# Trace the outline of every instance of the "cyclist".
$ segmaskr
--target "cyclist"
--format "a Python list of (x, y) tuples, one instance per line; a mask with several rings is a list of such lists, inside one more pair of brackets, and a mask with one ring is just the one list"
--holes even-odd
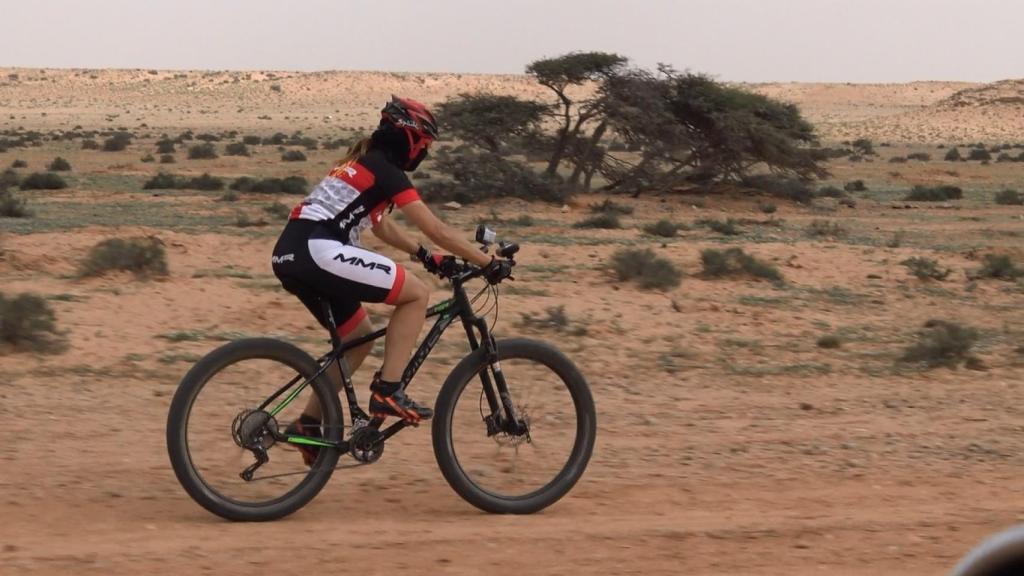
[[(394, 96), (382, 110), (379, 126), (370, 136), (351, 147), (346, 155), (293, 211), (274, 249), (272, 259), (273, 271), (287, 291), (298, 297), (323, 326), (329, 326), (322, 302), (327, 301), (342, 341), (348, 341), (373, 331), (361, 302), (386, 303), (395, 307), (388, 324), (383, 364), (371, 383), (370, 413), (376, 417), (397, 416), (413, 423), (432, 417), (432, 410), (406, 396), (400, 380), (424, 321), (430, 291), (424, 283), (388, 257), (362, 247), (359, 234), (369, 228), (376, 237), (422, 262), (428, 271), (436, 273), (441, 261), (389, 216), (394, 206), (434, 244), (483, 268), (486, 280), (496, 283), (510, 274), (510, 262), (487, 255), (437, 218), (423, 202), (405, 173), (414, 171), (424, 159), (432, 142), (439, 136), (435, 118), (421, 102)], [(299, 418), (285, 432), (320, 437), (321, 408), (313, 396)], [(347, 352), (345, 360), (352, 371), (357, 369), (373, 346), (371, 342)], [(316, 460), (318, 448), (301, 446), (307, 465)]]

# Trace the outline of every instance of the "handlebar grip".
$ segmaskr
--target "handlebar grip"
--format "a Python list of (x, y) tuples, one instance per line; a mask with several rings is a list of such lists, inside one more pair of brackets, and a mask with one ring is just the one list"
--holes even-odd
[(502, 243), (497, 251), (498, 255), (504, 258), (510, 258), (519, 251), (520, 247), (517, 243)]

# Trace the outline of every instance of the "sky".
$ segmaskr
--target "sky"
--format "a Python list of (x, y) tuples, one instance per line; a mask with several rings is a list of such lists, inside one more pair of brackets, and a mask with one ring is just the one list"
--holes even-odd
[(376, 70), (418, 72), (521, 73), (528, 62), (573, 51), (608, 51), (628, 56), (636, 66), (653, 67), (659, 62), (712, 75), (724, 81), (901, 82), (920, 80), (990, 81), (1024, 77), (1024, 0), (297, 0), (0, 0), (0, 67), (209, 69), (224, 70)]

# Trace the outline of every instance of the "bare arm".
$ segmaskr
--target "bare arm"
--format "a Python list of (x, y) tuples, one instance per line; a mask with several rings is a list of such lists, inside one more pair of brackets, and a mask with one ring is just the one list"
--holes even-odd
[(415, 254), (419, 247), (420, 243), (400, 226), (396, 224), (390, 216), (384, 216), (381, 221), (371, 229), (374, 235), (386, 243), (409, 254)]
[[(458, 232), (448, 226), (434, 215), (423, 201), (413, 201), (402, 208), (403, 214), (433, 242), (442, 248), (479, 266), (487, 266), (491, 261), (492, 257), (480, 251), (478, 246), (467, 240)], [(411, 252), (415, 252), (418, 246), (414, 246)]]

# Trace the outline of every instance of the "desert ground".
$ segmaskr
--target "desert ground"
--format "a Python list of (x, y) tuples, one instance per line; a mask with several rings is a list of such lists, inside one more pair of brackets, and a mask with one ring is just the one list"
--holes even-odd
[[(0, 356), (0, 574), (303, 573), (326, 570), (439, 574), (561, 574), (940, 575), (984, 537), (1024, 520), (1024, 282), (974, 277), (986, 254), (1005, 254), (1024, 267), (1024, 206), (993, 203), (1000, 189), (1024, 190), (1024, 162), (944, 162), (950, 145), (1024, 143), (1023, 84), (918, 83), (902, 85), (762, 84), (750, 88), (799, 104), (827, 144), (869, 137), (878, 155), (829, 161), (829, 186), (863, 179), (866, 189), (801, 205), (773, 198), (696, 192), (577, 196), (564, 206), (514, 200), (439, 211), (450, 224), (468, 232), (484, 219), (523, 246), (514, 282), (504, 288), (498, 336), (522, 335), (556, 342), (587, 375), (598, 409), (598, 441), (587, 473), (564, 499), (536, 516), (511, 517), (482, 514), (455, 495), (436, 468), (427, 427), (402, 432), (374, 465), (338, 472), (314, 502), (281, 522), (231, 524), (202, 510), (182, 491), (168, 463), (164, 432), (170, 397), (192, 362), (228, 339), (247, 334), (289, 338), (312, 353), (324, 349), (324, 333), (271, 275), (269, 254), (284, 220), (264, 210), (273, 204), (295, 205), (303, 196), (244, 193), (231, 202), (222, 191), (142, 189), (159, 169), (186, 176), (322, 177), (342, 150), (306, 149), (304, 162), (282, 162), (276, 146), (251, 146), (252, 156), (189, 160), (180, 145), (173, 165), (142, 161), (163, 134), (237, 131), (236, 138), (296, 132), (322, 141), (365, 133), (392, 92), (436, 103), (457, 93), (485, 90), (544, 98), (546, 93), (524, 76), (0, 69), (0, 130), (39, 131), (41, 145), (0, 152), (0, 169), (22, 160), (19, 176), (43, 170), (57, 155), (69, 160), (68, 189), (15, 192), (27, 200), (32, 218), (0, 218), (0, 293), (46, 296), (68, 345), (58, 354), (5, 350)], [(166, 250), (170, 274), (145, 280), (124, 272), (81, 278), (78, 268), (93, 244), (112, 237), (156, 237)], [(933, 318), (976, 328), (971, 367), (924, 369), (898, 360)], [(678, 289), (649, 291), (616, 279), (606, 264), (623, 247), (650, 247), (686, 272)], [(780, 270), (784, 283), (703, 275), (702, 249), (740, 247)], [(416, 398), (430, 399), (466, 349), (457, 331), (450, 331), (415, 380)], [(85, 130), (127, 129), (136, 136), (124, 151), (82, 150), (81, 141), (51, 138), (78, 126)], [(633, 210), (616, 231), (572, 227), (608, 198)], [(916, 184), (961, 186), (963, 200), (913, 203), (902, 198)], [(952, 271), (944, 280), (919, 280), (901, 262), (912, 257), (930, 258)], [(665, 217), (687, 226), (674, 238), (652, 237), (641, 228)], [(726, 236), (698, 224), (700, 220), (733, 218), (740, 233)], [(564, 305), (567, 326), (528, 322)], [(379, 346), (356, 381), (361, 394), (380, 358)], [(889, 162), (912, 153), (929, 153), (928, 161)], [(372, 306), (371, 317), (382, 326), (388, 307)], [(446, 297), (445, 283), (435, 280), (432, 301)], [(835, 336), (838, 348), (819, 346), (823, 336)]]

